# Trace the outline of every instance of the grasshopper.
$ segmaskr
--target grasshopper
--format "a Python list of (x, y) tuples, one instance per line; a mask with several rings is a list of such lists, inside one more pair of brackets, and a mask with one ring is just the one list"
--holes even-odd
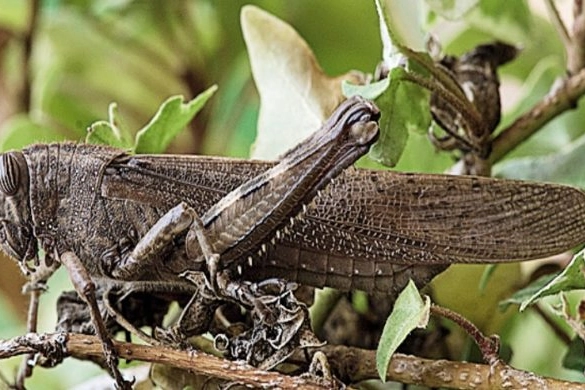
[[(63, 144), (39, 145), (1, 156), (0, 187), (3, 199), (2, 246), (30, 272), (63, 263), (69, 270), (80, 296), (88, 302), (94, 328), (103, 340), (106, 353), (112, 349), (90, 282), (127, 294), (146, 293), (148, 297), (180, 297), (186, 308), (180, 321), (162, 335), (176, 340), (206, 330), (217, 300), (215, 294), (251, 305), (259, 298), (247, 285), (231, 279), (257, 281), (275, 277), (319, 287), (328, 286), (346, 290), (357, 289), (394, 296), (412, 277), (421, 286), (452, 263), (479, 263), (536, 259), (563, 252), (585, 241), (585, 193), (576, 189), (557, 185), (474, 177), (411, 174), (386, 171), (345, 169), (375, 141), (377, 109), (357, 97), (343, 104), (317, 134), (290, 151), (277, 163), (194, 156), (131, 156), (120, 150), (90, 145)], [(345, 159), (321, 159), (328, 149), (321, 141), (324, 134), (362, 135), (350, 146), (351, 156)], [(195, 271), (207, 273), (196, 285), (178, 275)], [(39, 246), (47, 253), (43, 264), (35, 257)], [(115, 372), (115, 359), (109, 356), (109, 367)], [(335, 139), (347, 145), (348, 138), (338, 135)], [(324, 191), (324, 185), (339, 175)], [(199, 300), (187, 302), (191, 295)]]

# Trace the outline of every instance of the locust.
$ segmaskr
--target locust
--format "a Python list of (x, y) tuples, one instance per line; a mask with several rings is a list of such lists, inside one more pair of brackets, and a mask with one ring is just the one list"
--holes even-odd
[[(34, 275), (61, 264), (67, 266), (77, 291), (89, 307), (94, 330), (102, 339), (110, 370), (121, 387), (125, 383), (117, 370), (109, 336), (111, 326), (105, 324), (95, 294), (95, 287), (119, 291), (140, 302), (154, 302), (158, 312), (165, 307), (165, 299), (177, 299), (186, 307), (179, 322), (159, 334), (174, 341), (205, 330), (219, 299), (229, 299), (252, 306), (258, 302), (269, 305), (269, 313), (279, 309), (243, 281), (259, 282), (272, 277), (317, 287), (328, 286), (347, 291), (357, 289), (394, 297), (411, 278), (422, 286), (452, 263), (489, 263), (530, 260), (564, 252), (585, 241), (585, 194), (578, 189), (559, 185), (475, 177), (418, 174), (347, 168), (376, 141), (378, 111), (372, 103), (354, 97), (341, 105), (319, 132), (284, 155), (279, 162), (252, 161), (213, 157), (164, 155), (131, 155), (119, 149), (71, 143), (32, 146), (21, 151), (3, 154), (0, 160), (1, 224), (0, 238), (5, 251), (19, 261), (25, 271)], [(274, 344), (282, 347), (294, 336), (288, 335)], [(47, 254), (40, 260), (37, 255), (39, 248)], [(330, 154), (332, 148), (348, 151)], [(127, 318), (131, 324), (144, 318)]]

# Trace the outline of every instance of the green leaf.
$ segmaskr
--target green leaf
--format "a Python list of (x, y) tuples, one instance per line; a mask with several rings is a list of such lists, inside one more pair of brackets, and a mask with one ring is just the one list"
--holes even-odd
[(34, 143), (63, 141), (66, 137), (55, 129), (42, 126), (35, 122), (27, 115), (23, 114), (19, 114), (12, 117), (5, 122), (0, 128), (0, 151), (13, 150), (21, 149), (26, 146)]
[(250, 66), (245, 56), (240, 56), (226, 71), (225, 75), (222, 79), (222, 86), (214, 96), (214, 104), (206, 125), (206, 134), (213, 134), (213, 137), (205, 137), (202, 148), (208, 155), (224, 155), (244, 158), (249, 156), (250, 148), (256, 135), (256, 125), (258, 121), (258, 92), (250, 84)]
[(109, 116), (108, 121), (98, 121), (93, 123), (88, 129), (88, 133), (86, 137), (86, 142), (94, 144), (104, 144), (125, 149), (132, 149), (131, 135), (125, 127), (121, 126), (116, 103), (111, 103), (108, 110)]
[(365, 315), (368, 313), (369, 307), (369, 302), (367, 293), (366, 293), (362, 291), (354, 291), (352, 295), (352, 305), (355, 311), (360, 314)]
[(452, 20), (460, 19), (464, 15), (479, 4), (479, 0), (425, 0), (425, 1), (431, 10), (445, 18), (445, 19)]
[(533, 67), (530, 67), (529, 73), (523, 75), (524, 80), (519, 91), (519, 98), (515, 106), (510, 109), (505, 113), (501, 125), (508, 126), (521, 115), (526, 112), (541, 100), (550, 90), (555, 80), (562, 76), (564, 71), (564, 64), (560, 63), (559, 59), (553, 55), (542, 57)]
[(427, 297), (423, 300), (412, 279), (400, 294), (396, 301), (392, 312), (386, 321), (376, 355), (377, 370), (382, 381), (386, 380), (388, 366), (391, 358), (396, 350), (412, 330), (416, 328), (425, 328), (428, 322), (430, 311), (430, 299)]
[(585, 288), (585, 279), (584, 275), (585, 267), (585, 249), (576, 254), (573, 258), (569, 265), (557, 276), (551, 281), (531, 296), (527, 300), (523, 301), (520, 307), (520, 311), (522, 311), (529, 305), (538, 299), (565, 291), (576, 289), (581, 289)]
[(316, 290), (315, 295), (314, 304), (310, 306), (309, 310), (310, 320), (314, 332), (318, 334), (322, 331), (323, 327), (331, 312), (332, 308), (336, 306), (341, 297), (342, 293), (338, 290), (326, 287), (326, 288)]
[(584, 341), (579, 337), (574, 337), (569, 345), (569, 349), (563, 359), (562, 363), (565, 368), (578, 371), (582, 373), (585, 369), (585, 346)]
[(430, 93), (425, 89), (405, 79), (408, 72), (402, 67), (396, 67), (389, 73), (390, 84), (386, 91), (375, 101), (382, 113), (380, 120), (380, 138), (372, 147), (369, 154), (371, 158), (387, 166), (394, 167), (398, 161), (407, 143), (409, 131), (425, 132), (431, 122), (431, 118), (429, 106)]
[(361, 96), (367, 99), (373, 100), (378, 98), (382, 94), (386, 91), (389, 86), (390, 81), (388, 77), (381, 80), (370, 84), (362, 85), (357, 85), (353, 84), (346, 80), (342, 80), (342, 91), (344, 96), (348, 98), (357, 95)]
[[(384, 89), (384, 84), (378, 83), (358, 89), (349, 90), (344, 87), (344, 93), (358, 93), (370, 96), (377, 96), (376, 102), (381, 111), (380, 126), (380, 139), (372, 147), (369, 154), (370, 158), (386, 166), (393, 167), (397, 164), (407, 144), (409, 131), (426, 132), (431, 122), (431, 117), (429, 105), (430, 92), (417, 85), (406, 76), (409, 71), (426, 77), (436, 68), (431, 58), (425, 53), (413, 51), (400, 42), (394, 30), (386, 3), (375, 0), (379, 21), (380, 32), (383, 46), (383, 62), (388, 72), (389, 85)], [(402, 66), (407, 58), (408, 71)]]
[(543, 275), (535, 280), (527, 286), (517, 291), (510, 297), (500, 302), (499, 305), (500, 310), (505, 311), (509, 306), (513, 304), (520, 305), (524, 302), (529, 299), (533, 296), (545, 286), (551, 282), (557, 275), (553, 274), (546, 274), (548, 275)]
[(499, 164), (494, 167), (494, 174), (501, 177), (529, 180), (552, 182), (577, 186), (585, 189), (585, 171), (574, 167), (585, 167), (585, 135), (557, 153), (544, 156), (525, 157), (507, 160)]
[(499, 264), (488, 264), (485, 268), (480, 280), (479, 287), (478, 285), (478, 290), (482, 293), (484, 293), (487, 285), (490, 279), (496, 270), (498, 265)]
[(134, 149), (134, 153), (163, 153), (174, 138), (192, 119), (200, 110), (218, 88), (214, 85), (189, 102), (185, 103), (183, 96), (173, 96), (166, 100), (161, 106), (158, 111), (148, 124), (137, 133)]
[(531, 15), (529, 7), (525, 0), (517, 0), (513, 2), (506, 0), (481, 0), (479, 8), (484, 16), (491, 18), (497, 22), (506, 21), (511, 23), (525, 30), (529, 30), (531, 26)]
[(409, 135), (407, 143), (399, 162), (394, 168), (398, 171), (410, 171), (434, 173), (442, 173), (454, 164), (452, 158), (448, 153), (439, 153), (429, 141), (426, 134), (422, 135), (417, 132)]
[(116, 130), (109, 122), (105, 121), (97, 121), (92, 124), (88, 129), (88, 133), (86, 137), (86, 143), (95, 144), (102, 144), (127, 149), (133, 145), (124, 143), (121, 139), (117, 137)]
[(516, 41), (525, 41), (528, 36), (532, 26), (532, 15), (528, 6), (525, 0), (516, 0), (512, 1), (504, 0), (481, 0), (478, 7), (477, 7), (466, 15), (466, 20), (472, 25), (500, 39), (513, 42)]

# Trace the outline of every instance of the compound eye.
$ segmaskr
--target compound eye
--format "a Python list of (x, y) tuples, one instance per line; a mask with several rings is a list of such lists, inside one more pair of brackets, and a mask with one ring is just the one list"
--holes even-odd
[(17, 159), (10, 153), (6, 153), (1, 155), (0, 160), (0, 189), (4, 194), (9, 196), (15, 194), (18, 189), (20, 176), (20, 172)]

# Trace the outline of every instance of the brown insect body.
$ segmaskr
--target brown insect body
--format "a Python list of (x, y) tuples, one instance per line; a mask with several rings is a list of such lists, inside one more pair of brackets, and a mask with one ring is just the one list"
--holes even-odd
[[(358, 288), (380, 292), (394, 288), (381, 280), (391, 280), (397, 271), (409, 273), (436, 264), (442, 265), (459, 262), (478, 263), (534, 259), (559, 253), (582, 243), (585, 236), (585, 196), (582, 191), (564, 186), (474, 177), (408, 174), (391, 172), (349, 169), (340, 175), (327, 191), (318, 196), (310, 207), (289, 226), (265, 244), (266, 251), (250, 251), (254, 267), (245, 274), (256, 278), (274, 275), (318, 286), (326, 285), (344, 289)], [(21, 236), (39, 240), (48, 256), (67, 247), (77, 252), (92, 276), (107, 276), (111, 271), (107, 267), (129, 251), (146, 230), (170, 208), (183, 200), (197, 210), (207, 210), (244, 181), (267, 170), (274, 163), (194, 156), (129, 156), (120, 150), (92, 145), (54, 144), (33, 146), (24, 151), (30, 177), (31, 220), (23, 223)], [(184, 248), (179, 243), (168, 252), (167, 266), (143, 274), (145, 279), (170, 281), (175, 280), (185, 257)], [(4, 203), (8, 216), (16, 215), (15, 205), (26, 211), (26, 205), (16, 200), (17, 194)], [(32, 254), (29, 240), (25, 252)], [(236, 265), (247, 266), (245, 258)], [(25, 249), (18, 249), (21, 259)]]

